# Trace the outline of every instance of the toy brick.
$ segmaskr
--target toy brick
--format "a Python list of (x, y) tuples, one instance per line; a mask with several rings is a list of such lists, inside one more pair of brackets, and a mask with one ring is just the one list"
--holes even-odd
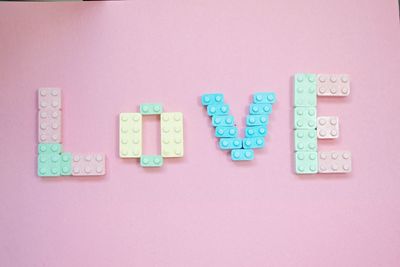
[(172, 112), (168, 113), (161, 113), (161, 146), (162, 156), (167, 158), (172, 157), (183, 157), (184, 153), (184, 143), (183, 120), (183, 114), (179, 112)]
[(272, 104), (276, 102), (276, 97), (275, 93), (269, 92), (265, 92), (267, 93), (255, 93), (253, 96), (253, 103), (258, 104), (267, 103)]
[(229, 126), (226, 127), (222, 126), (217, 126), (215, 132), (215, 136), (220, 138), (223, 137), (228, 138), (233, 138), (238, 136), (238, 131), (237, 127), (233, 127)]
[(251, 115), (255, 115), (270, 114), (272, 111), (272, 105), (270, 104), (251, 104), (249, 108), (249, 112)]
[(51, 108), (46, 108), (48, 109), (43, 109), (39, 111), (38, 116), (38, 137), (39, 143), (61, 143), (61, 115), (62, 115), (60, 110)]
[(317, 78), (317, 94), (320, 96), (348, 96), (350, 93), (350, 83), (349, 76), (345, 74), (319, 74)]
[(61, 90), (58, 88), (40, 88), (38, 91), (38, 108), (41, 109), (45, 109), (49, 108), (56, 109), (60, 110), (62, 106), (61, 99)]
[(248, 115), (246, 118), (246, 125), (249, 126), (256, 126), (267, 125), (269, 120), (268, 117), (268, 115)]
[(235, 149), (231, 151), (231, 159), (234, 161), (246, 161), (253, 160), (254, 158), (254, 151), (251, 149)]
[(238, 149), (242, 148), (243, 144), (242, 143), (242, 139), (238, 138), (221, 138), (219, 142), (219, 145), (222, 150), (225, 150)]
[(202, 95), (201, 99), (202, 103), (202, 105), (206, 106), (212, 104), (223, 104), (224, 100), (224, 98), (223, 94), (215, 93), (217, 94), (206, 94)]
[(161, 167), (163, 164), (163, 157), (158, 155), (154, 156), (144, 155), (140, 158), (140, 163), (142, 167)]
[(318, 158), (317, 152), (295, 152), (295, 158), (296, 173), (299, 174), (313, 174), (317, 173), (318, 169)]
[(295, 107), (294, 112), (295, 116), (294, 121), (295, 125), (294, 126), (295, 129), (315, 129), (316, 127), (316, 108), (314, 107)]
[(351, 172), (352, 168), (352, 161), (351, 152), (347, 151), (331, 151), (327, 152), (320, 152), (318, 153), (319, 161), (319, 172), (322, 173), (347, 173)]
[(295, 151), (317, 151), (317, 134), (315, 129), (309, 129), (303, 130), (299, 129), (301, 130), (295, 130), (294, 135), (295, 133)]
[(338, 117), (330, 116), (325, 116), (323, 117), (318, 117), (317, 120), (317, 130), (318, 138), (321, 139), (334, 139), (339, 137), (339, 119)]
[(120, 113), (120, 125), (119, 148), (119, 153), (121, 158), (137, 158), (141, 157), (142, 151), (142, 115), (139, 113)]
[(213, 126), (234, 126), (234, 117), (230, 115), (225, 115), (227, 116), (213, 116), (212, 118), (212, 122)]
[(265, 144), (264, 138), (260, 137), (256, 137), (252, 138), (244, 138), (243, 141), (243, 148), (248, 149), (262, 148), (266, 145)]
[(45, 144), (47, 143), (43, 143), (38, 145), (38, 154), (61, 154), (62, 152), (62, 145), (58, 143), (51, 143)]
[(267, 130), (266, 126), (254, 126), (250, 127), (246, 127), (245, 131), (245, 135), (247, 138), (254, 137), (265, 137), (267, 134)]
[(72, 154), (70, 153), (63, 153), (61, 154), (60, 167), (60, 172), (61, 176), (68, 176), (72, 175)]
[(163, 112), (163, 108), (161, 104), (141, 104), (140, 107), (140, 113), (143, 115), (158, 115), (162, 113)]
[(317, 94), (316, 75), (314, 74), (302, 74), (300, 73), (295, 75), (295, 81), (294, 88), (295, 86), (294, 99), (294, 105), (295, 107), (300, 106), (308, 106), (315, 107), (317, 103)]
[(72, 167), (72, 176), (100, 176), (105, 174), (105, 155), (103, 154), (75, 154), (74, 156), (73, 154)]
[(39, 154), (38, 161), (38, 176), (43, 177), (53, 177), (60, 176), (61, 172), (61, 164), (60, 166), (61, 159), (60, 155), (57, 153), (50, 153), (48, 154)]
[(222, 115), (228, 115), (229, 113), (229, 105), (225, 104), (212, 104), (207, 106), (207, 112), (209, 116)]

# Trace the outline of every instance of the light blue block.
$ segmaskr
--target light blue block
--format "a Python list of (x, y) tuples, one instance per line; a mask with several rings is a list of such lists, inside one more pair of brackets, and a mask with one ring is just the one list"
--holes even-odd
[(299, 73), (295, 75), (294, 86), (294, 105), (295, 107), (300, 106), (308, 106), (315, 107), (317, 103), (317, 89), (316, 74), (307, 74)]
[(251, 115), (255, 115), (270, 114), (272, 111), (272, 105), (270, 104), (251, 104), (249, 110), (249, 111)]
[(316, 129), (316, 108), (314, 107), (295, 107), (294, 112), (294, 128), (297, 129)]
[(238, 136), (238, 131), (237, 127), (226, 127), (222, 126), (220, 127), (216, 127), (215, 134), (215, 136), (220, 138), (222, 137), (229, 138), (233, 138)]
[(254, 137), (265, 137), (267, 134), (267, 130), (266, 126), (255, 126), (251, 127), (246, 127), (245, 134), (245, 135), (247, 138)]
[(263, 148), (265, 145), (265, 141), (263, 137), (256, 137), (252, 138), (244, 138), (243, 141), (243, 148), (247, 149), (252, 148)]
[(315, 129), (298, 129), (294, 131), (295, 139), (295, 151), (317, 151), (317, 130)]
[(207, 106), (207, 112), (209, 116), (224, 115), (228, 115), (229, 113), (229, 105), (225, 104), (212, 104)]
[(296, 173), (299, 174), (314, 174), (318, 172), (318, 157), (317, 152), (295, 152), (295, 163)]
[(38, 154), (60, 154), (62, 151), (62, 145), (58, 143), (40, 143), (38, 146)]
[(253, 160), (254, 158), (254, 151), (251, 149), (235, 149), (231, 151), (231, 159), (234, 161), (246, 161)]
[(222, 150), (239, 149), (243, 147), (242, 139), (238, 138), (221, 138), (219, 142), (219, 145)]
[(61, 174), (61, 157), (59, 154), (55, 153), (50, 153), (48, 154), (39, 154), (38, 161), (38, 176), (43, 177), (53, 177), (60, 176)]
[(213, 126), (217, 127), (218, 126), (234, 126), (234, 117), (232, 115), (220, 116), (217, 115), (212, 117), (212, 122)]
[(275, 93), (270, 92), (266, 92), (264, 93), (255, 93), (253, 96), (253, 103), (257, 104), (266, 103), (272, 104), (276, 102), (276, 97)]
[(246, 118), (246, 125), (249, 126), (254, 126), (267, 125), (269, 120), (268, 117), (268, 115), (248, 115)]
[(161, 104), (141, 104), (140, 107), (140, 113), (143, 115), (157, 115), (162, 113), (163, 112), (163, 108)]
[(61, 154), (60, 165), (60, 174), (63, 176), (67, 176), (72, 175), (72, 154), (70, 153), (63, 153)]
[(202, 103), (202, 105), (207, 106), (211, 104), (223, 104), (224, 100), (224, 98), (223, 94), (217, 93), (215, 94), (206, 94), (202, 95), (201, 99)]

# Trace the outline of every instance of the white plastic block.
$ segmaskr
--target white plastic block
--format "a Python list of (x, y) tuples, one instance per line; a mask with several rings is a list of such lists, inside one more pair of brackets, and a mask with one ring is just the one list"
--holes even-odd
[(140, 158), (142, 154), (142, 114), (138, 113), (120, 113), (120, 120), (119, 153), (121, 158)]
[(319, 139), (334, 139), (339, 137), (339, 118), (334, 116), (322, 116), (317, 118), (317, 135)]
[(38, 117), (38, 139), (39, 143), (61, 143), (62, 136), (61, 135), (62, 132), (61, 127), (61, 117), (62, 113), (59, 109), (48, 108), (39, 110)]
[(105, 155), (103, 154), (75, 154), (73, 155), (72, 166), (72, 176), (100, 176), (105, 174)]
[(318, 153), (318, 157), (319, 173), (347, 173), (351, 172), (352, 168), (352, 159), (351, 152), (349, 151), (327, 151), (325, 152), (320, 152)]
[(61, 109), (62, 107), (62, 102), (61, 104), (62, 99), (61, 94), (61, 90), (58, 88), (40, 88), (38, 91), (38, 108), (41, 109), (45, 109), (49, 108), (56, 109)]
[(161, 155), (166, 158), (177, 157), (183, 157), (184, 153), (184, 144), (183, 121), (183, 114), (179, 112), (165, 112), (161, 114)]
[(350, 93), (350, 83), (349, 76), (345, 74), (319, 74), (317, 77), (317, 95), (320, 96), (348, 96)]

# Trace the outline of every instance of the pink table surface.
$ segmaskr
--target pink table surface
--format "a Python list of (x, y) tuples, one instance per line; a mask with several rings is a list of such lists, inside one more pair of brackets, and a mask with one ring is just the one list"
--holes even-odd
[[(397, 0), (360, 1), (356, 0), (258, 1), (207, 0), (144, 1), (73, 3), (0, 3), (0, 266), (247, 266), (400, 266), (400, 155), (399, 151), (400, 73), (400, 39)], [(353, 154), (353, 172), (348, 175), (319, 175), (300, 177), (292, 173), (292, 110), (291, 79), (294, 72), (347, 73), (351, 75), (352, 91), (349, 98), (319, 100), (319, 114), (341, 116), (341, 137), (338, 141), (320, 143), (320, 149), (350, 149)], [(118, 156), (118, 114), (123, 111), (134, 112), (142, 102), (163, 102), (166, 111), (183, 111), (185, 116), (186, 154), (183, 160), (167, 160), (163, 169), (151, 170), (141, 168), (136, 160), (121, 160)], [(36, 88), (55, 85), (64, 91), (64, 149), (73, 152), (105, 152), (108, 157), (108, 174), (100, 179), (43, 179), (36, 176)], [(198, 100), (203, 92), (223, 91), (241, 127), (252, 92), (273, 89), (279, 98), (270, 121), (267, 148), (256, 152), (254, 163), (235, 164), (217, 148), (210, 121)], [(146, 120), (146, 153), (156, 153), (159, 148), (156, 144), (158, 120)]]

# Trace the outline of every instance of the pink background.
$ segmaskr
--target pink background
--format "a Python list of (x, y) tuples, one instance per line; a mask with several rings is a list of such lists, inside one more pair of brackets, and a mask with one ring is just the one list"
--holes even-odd
[[(400, 44), (397, 0), (360, 1), (356, 0), (260, 1), (206, 0), (158, 1), (91, 3), (0, 4), (0, 177), (0, 266), (189, 266), (400, 266), (400, 205), (399, 150)], [(349, 98), (319, 100), (319, 115), (340, 115), (341, 125), (340, 140), (320, 144), (320, 149), (350, 149), (353, 154), (353, 173), (349, 175), (319, 175), (300, 177), (292, 173), (292, 129), (291, 76), (296, 72), (347, 73), (351, 75), (352, 91)], [(36, 88), (44, 86), (59, 86), (64, 91), (64, 149), (73, 152), (106, 152), (108, 157), (108, 175), (99, 179), (42, 179), (36, 176)], [(163, 102), (166, 111), (183, 111), (185, 116), (186, 156), (181, 160), (167, 160), (163, 169), (151, 170), (141, 168), (136, 160), (121, 160), (118, 156), (118, 114), (123, 111), (136, 112), (141, 102)], [(201, 93), (218, 91), (223, 92), (241, 126), (253, 91), (274, 90), (279, 98), (271, 119), (267, 148), (256, 152), (256, 160), (246, 164), (235, 164), (217, 148), (210, 121), (199, 102)], [(156, 153), (159, 148), (156, 144), (158, 120), (146, 120), (146, 153)]]

